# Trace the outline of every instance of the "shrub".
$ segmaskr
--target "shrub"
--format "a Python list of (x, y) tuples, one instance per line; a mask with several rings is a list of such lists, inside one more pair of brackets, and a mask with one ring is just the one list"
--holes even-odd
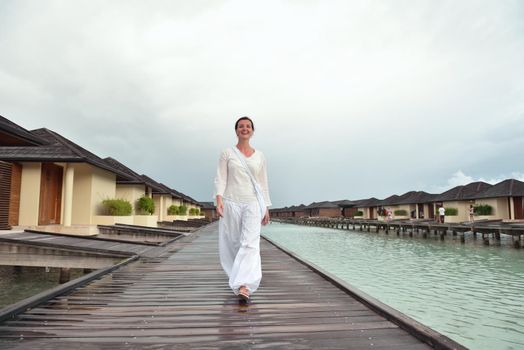
[(386, 209), (381, 207), (382, 208), (378, 208), (377, 213), (380, 216), (387, 216), (387, 211)]
[(137, 206), (140, 212), (145, 213), (151, 215), (153, 214), (155, 210), (155, 206), (154, 201), (151, 197), (143, 196), (137, 200)]
[(399, 209), (394, 211), (394, 215), (399, 216), (407, 216), (407, 211), (403, 209)]
[(200, 215), (200, 209), (198, 208), (190, 208), (189, 210), (189, 214), (192, 215), (196, 216)]
[(458, 215), (458, 209), (456, 208), (445, 208), (445, 215), (448, 216), (454, 216)]
[(364, 215), (363, 211), (359, 211), (361, 210), (357, 211), (356, 211), (354, 215), (355, 216), (363, 216)]
[(492, 215), (493, 209), (494, 208), (490, 205), (486, 204), (484, 205), (475, 205), (474, 208), (474, 213), (477, 215)]
[(130, 202), (124, 199), (107, 199), (102, 202), (104, 207), (105, 215), (120, 216), (128, 216), (132, 214), (132, 206)]
[(178, 215), (179, 211), (179, 207), (175, 205), (171, 205), (168, 209), (168, 215)]
[(179, 212), (178, 215), (187, 215), (188, 209), (188, 207), (184, 205), (181, 205), (178, 209)]

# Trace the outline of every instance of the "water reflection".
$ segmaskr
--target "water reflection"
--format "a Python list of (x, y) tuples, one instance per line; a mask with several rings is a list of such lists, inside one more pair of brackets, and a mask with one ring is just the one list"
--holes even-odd
[[(4, 307), (11, 304), (51, 288), (59, 284), (60, 274), (60, 268), (33, 267), (9, 266), (0, 266), (0, 307)], [(80, 277), (89, 272), (89, 270), (77, 269), (70, 269), (70, 279), (74, 279)]]

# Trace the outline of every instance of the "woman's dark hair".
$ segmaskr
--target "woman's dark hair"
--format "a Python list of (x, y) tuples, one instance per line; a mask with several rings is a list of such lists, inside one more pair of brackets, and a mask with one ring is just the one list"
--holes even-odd
[(253, 132), (255, 129), (254, 124), (252, 120), (248, 117), (246, 116), (244, 116), (240, 118), (236, 121), (235, 126), (235, 131), (238, 127), (238, 125), (241, 120), (246, 120), (250, 121), (252, 128)]

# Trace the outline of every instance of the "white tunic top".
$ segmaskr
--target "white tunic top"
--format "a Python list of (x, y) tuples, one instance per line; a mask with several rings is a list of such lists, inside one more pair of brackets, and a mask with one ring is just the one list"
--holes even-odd
[[(223, 198), (240, 203), (247, 203), (257, 201), (254, 187), (247, 172), (232, 148), (228, 148), (221, 152), (218, 164), (217, 173), (214, 183), (215, 185), (215, 197), (220, 194)], [(247, 165), (261, 188), (263, 193), (266, 206), (270, 206), (271, 202), (269, 196), (266, 159), (261, 151), (257, 150), (249, 157), (245, 157)]]

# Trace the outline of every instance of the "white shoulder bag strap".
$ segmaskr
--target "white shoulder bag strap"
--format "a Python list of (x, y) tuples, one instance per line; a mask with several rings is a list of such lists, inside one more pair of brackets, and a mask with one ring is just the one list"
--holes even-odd
[(233, 149), (243, 166), (250, 178), (255, 190), (255, 192), (260, 209), (262, 219), (265, 215), (266, 211), (266, 207), (264, 197), (261, 189), (260, 186), (252, 174), (246, 162), (245, 158), (235, 146)]

